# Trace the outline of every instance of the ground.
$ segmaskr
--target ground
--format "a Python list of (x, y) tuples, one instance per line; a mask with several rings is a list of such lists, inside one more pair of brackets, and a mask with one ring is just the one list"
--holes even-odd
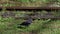
[[(28, 27), (22, 28), (24, 29), (18, 28), (17, 29), (18, 25), (19, 24), (26, 20), (22, 19), (16, 19), (13, 17), (5, 18), (7, 17), (3, 18), (1, 15), (0, 17), (0, 34), (60, 34), (60, 20), (56, 20), (58, 19), (54, 20), (49, 19), (45, 20), (42, 19), (38, 20), (39, 19), (34, 20), (32, 24)], [(23, 14), (24, 14), (24, 12), (20, 12), (19, 14), (19, 12), (15, 12), (16, 15)], [(1, 11), (1, 13), (2, 13), (2, 12)], [(28, 12), (28, 14), (29, 14), (29, 13)], [(43, 14), (44, 14), (44, 13), (43, 12)]]

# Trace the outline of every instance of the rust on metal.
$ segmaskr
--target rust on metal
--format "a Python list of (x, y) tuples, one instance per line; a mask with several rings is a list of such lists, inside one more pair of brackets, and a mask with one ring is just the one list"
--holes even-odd
[(23, 7), (17, 6), (13, 6), (9, 7), (11, 6), (4, 7), (0, 6), (0, 9), (6, 8), (6, 10), (60, 10), (60, 7)]
[(16, 6), (12, 6), (10, 7), (6, 7), (6, 9), (26, 9), (30, 10), (31, 9), (36, 9), (34, 10), (39, 9), (43, 9), (50, 10), (48, 9), (53, 10), (59, 10), (60, 8), (60, 7), (24, 7)]

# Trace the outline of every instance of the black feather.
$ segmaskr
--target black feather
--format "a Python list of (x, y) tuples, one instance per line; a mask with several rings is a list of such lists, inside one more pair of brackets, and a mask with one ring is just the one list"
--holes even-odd
[(26, 26), (28, 26), (32, 23), (32, 19), (30, 19), (26, 20), (27, 21), (20, 23), (22, 24), (18, 24), (21, 25), (17, 27), (19, 28), (24, 28), (22, 26), (28, 27)]

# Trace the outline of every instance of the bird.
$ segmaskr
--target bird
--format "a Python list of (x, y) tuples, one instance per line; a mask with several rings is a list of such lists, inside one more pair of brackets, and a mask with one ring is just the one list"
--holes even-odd
[(32, 23), (32, 19), (30, 18), (20, 24), (17, 25), (19, 25), (18, 28), (23, 28), (23, 26), (27, 27)]

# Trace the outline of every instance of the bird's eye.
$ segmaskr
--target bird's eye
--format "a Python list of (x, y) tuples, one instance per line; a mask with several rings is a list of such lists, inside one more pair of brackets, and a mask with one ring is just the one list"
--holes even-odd
[(37, 19), (33, 19), (33, 21), (35, 20)]

